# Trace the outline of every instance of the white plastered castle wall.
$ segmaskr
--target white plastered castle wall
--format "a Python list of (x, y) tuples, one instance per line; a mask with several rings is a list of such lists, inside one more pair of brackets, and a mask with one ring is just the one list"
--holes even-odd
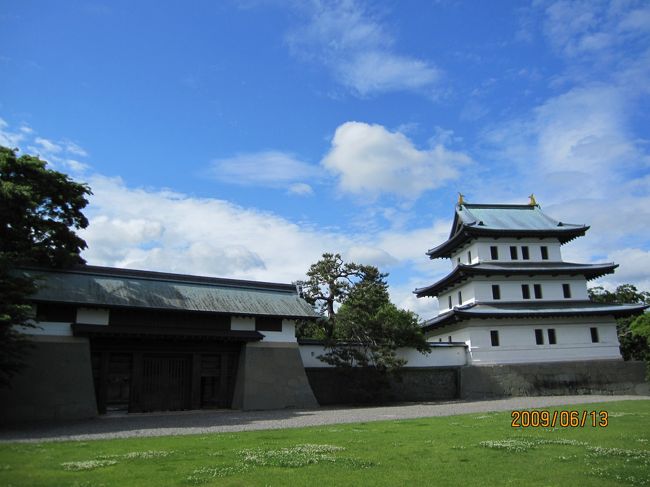
[[(456, 267), (459, 261), (464, 264), (475, 264), (479, 262), (557, 262), (562, 261), (561, 250), (561, 246), (558, 240), (554, 239), (526, 238), (519, 239), (513, 238), (479, 238), (471, 241), (470, 245), (465, 245), (456, 250), (451, 256), (452, 267)], [(494, 260), (491, 255), (491, 247), (496, 245), (498, 254), (498, 259)], [(511, 259), (510, 247), (517, 247), (517, 259)], [(529, 259), (523, 259), (522, 247), (528, 247), (529, 255)], [(541, 247), (547, 247), (548, 259), (542, 259)], [(471, 255), (471, 262), (469, 258)]]
[[(481, 320), (473, 319), (434, 331), (428, 338), (430, 341), (447, 340), (450, 335), (453, 341), (463, 339), (468, 346), (471, 365), (490, 365), (500, 363), (527, 363), (561, 361), (573, 361), (597, 359), (608, 359), (621, 360), (615, 319), (610, 317), (589, 317), (533, 319), (489, 319)], [(499, 345), (494, 347), (491, 343), (490, 331), (498, 331)], [(544, 344), (536, 344), (535, 329), (542, 329)], [(555, 330), (556, 344), (549, 344), (548, 334), (549, 329)], [(598, 342), (592, 342), (591, 328), (597, 328)]]

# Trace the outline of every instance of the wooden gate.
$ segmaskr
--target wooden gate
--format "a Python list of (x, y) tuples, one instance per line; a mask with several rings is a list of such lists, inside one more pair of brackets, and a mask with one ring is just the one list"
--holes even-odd
[(179, 410), (191, 409), (192, 361), (192, 355), (169, 355), (145, 354), (142, 358), (142, 371), (138, 410), (145, 412), (150, 411)]

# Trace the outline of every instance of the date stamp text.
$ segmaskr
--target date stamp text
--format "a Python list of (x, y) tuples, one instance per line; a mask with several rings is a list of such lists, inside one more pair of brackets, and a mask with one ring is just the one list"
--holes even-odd
[(542, 410), (512, 410), (511, 415), (512, 420), (511, 425), (514, 428), (543, 427), (581, 428), (588, 427), (607, 427), (609, 423), (609, 415), (607, 411), (603, 410), (598, 411), (578, 410), (558, 410), (554, 411)]

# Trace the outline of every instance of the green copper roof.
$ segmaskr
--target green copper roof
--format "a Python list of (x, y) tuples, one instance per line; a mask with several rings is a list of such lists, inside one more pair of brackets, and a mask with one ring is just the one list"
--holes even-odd
[(250, 316), (274, 316), (288, 318), (312, 318), (316, 316), (310, 305), (301, 298), (293, 285), (161, 273), (91, 266), (83, 266), (70, 270), (25, 269), (20, 272), (39, 278), (40, 288), (32, 298), (38, 302), (61, 302), (88, 306), (145, 308), (165, 310), (180, 310)]
[(450, 257), (451, 253), (457, 248), (473, 238), (482, 237), (519, 237), (556, 238), (563, 244), (585, 233), (589, 227), (585, 225), (566, 223), (554, 219), (544, 213), (538, 205), (464, 204), (456, 205), (454, 220), (449, 239), (445, 242), (427, 252), (430, 258)]
[(464, 204), (457, 207), (456, 213), (464, 225), (477, 225), (487, 229), (506, 230), (556, 230), (563, 227), (570, 228), (583, 228), (585, 225), (580, 225), (565, 223), (555, 220), (544, 213), (538, 205), (498, 205), (476, 204)]

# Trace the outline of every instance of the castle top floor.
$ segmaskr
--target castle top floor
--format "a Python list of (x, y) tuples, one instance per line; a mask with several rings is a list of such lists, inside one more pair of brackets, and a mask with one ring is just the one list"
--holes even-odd
[[(577, 237), (583, 236), (590, 227), (584, 225), (567, 223), (553, 219), (544, 213), (531, 195), (531, 203), (526, 205), (484, 204), (471, 204), (463, 202), (462, 195), (456, 207), (451, 232), (448, 240), (427, 252), (431, 259), (440, 258), (452, 258), (455, 262), (459, 259), (464, 263), (470, 263), (482, 254), (486, 257), (481, 260), (540, 260), (561, 261), (559, 246)], [(475, 249), (474, 257), (466, 258), (466, 253), (475, 241), (481, 245)], [(537, 250), (530, 250), (533, 245)]]

